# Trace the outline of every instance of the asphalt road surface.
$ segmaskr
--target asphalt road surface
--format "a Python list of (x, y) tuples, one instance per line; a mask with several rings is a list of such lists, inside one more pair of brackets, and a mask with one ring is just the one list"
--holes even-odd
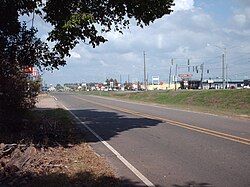
[(171, 109), (151, 104), (139, 104), (94, 96), (90, 96), (71, 93), (56, 93), (52, 95), (68, 109), (83, 123), (79, 124), (86, 129), (86, 141), (92, 146), (96, 153), (106, 158), (123, 181), (123, 186), (149, 186), (198, 187), (214, 186), (223, 187), (250, 187), (250, 120), (233, 118)]

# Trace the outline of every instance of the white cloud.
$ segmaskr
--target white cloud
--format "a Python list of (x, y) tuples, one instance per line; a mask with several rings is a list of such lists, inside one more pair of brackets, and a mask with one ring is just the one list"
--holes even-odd
[[(243, 38), (246, 37), (250, 37), (250, 30), (241, 30), (235, 29), (226, 28), (222, 29), (223, 33), (224, 31), (225, 33), (235, 37), (236, 36)], [(240, 41), (243, 42), (244, 42), (244, 40)], [(245, 40), (246, 42), (249, 40)]]
[(194, 0), (174, 0), (175, 5), (172, 9), (175, 11), (181, 11), (190, 10), (194, 8)]
[(214, 27), (214, 22), (211, 17), (211, 16), (203, 12), (199, 11), (194, 11), (194, 15), (191, 18), (193, 22), (193, 24), (194, 24), (198, 27), (206, 29), (212, 29), (210, 28)]
[(246, 16), (242, 14), (236, 14), (234, 17), (234, 21), (240, 26), (246, 25), (245, 24), (247, 20), (246, 21)]
[[(82, 44), (76, 47), (74, 50), (76, 58), (67, 59), (68, 65), (62, 70), (70, 81), (78, 80), (95, 81), (102, 81), (107, 77), (119, 79), (120, 73), (124, 82), (129, 75), (131, 80), (143, 80), (143, 57), (142, 52), (146, 50), (146, 60), (149, 77), (153, 75), (159, 75), (161, 80), (167, 81), (170, 61), (171, 58), (175, 58), (175, 62), (181, 65), (187, 63), (187, 58), (192, 58), (191, 63), (196, 65), (205, 62), (207, 68), (215, 68), (209, 70), (216, 75), (220, 75), (220, 62), (221, 50), (215, 47), (206, 47), (207, 43), (218, 45), (232, 46), (246, 44), (245, 46), (249, 46), (250, 40), (250, 9), (246, 7), (236, 10), (223, 20), (216, 19), (210, 12), (200, 8), (194, 7), (194, 0), (176, 0), (175, 14), (165, 16), (161, 19), (156, 20), (155, 23), (142, 29), (132, 24), (129, 30), (124, 30), (124, 35), (112, 32), (105, 34), (109, 41), (94, 49), (89, 46)], [(249, 52), (249, 48), (239, 49), (241, 48), (234, 48), (228, 51), (227, 60), (233, 72), (240, 72), (242, 68), (247, 72), (250, 66), (248, 66), (239, 61), (242, 65), (234, 65), (233, 62), (240, 58), (240, 52)], [(216, 57), (220, 58), (209, 59), (203, 57)], [(243, 57), (243, 62), (250, 55)], [(82, 63), (71, 63), (76, 61)], [(234, 56), (233, 52), (238, 53)]]
[(236, 2), (243, 5), (244, 6), (250, 6), (250, 1), (248, 0), (235, 0)]
[(162, 34), (159, 34), (157, 38), (157, 45), (159, 49), (162, 49), (163, 47), (163, 38)]
[(125, 61), (134, 62), (132, 61), (137, 61), (138, 59), (137, 53), (136, 55), (134, 52), (129, 52), (127, 53), (121, 54), (121, 59), (123, 59)]
[(238, 26), (242, 27), (242, 29), (250, 29), (250, 2), (248, 6), (246, 5), (247, 6), (238, 7), (234, 9), (234, 12), (232, 16), (232, 20), (233, 22), (231, 23), (235, 25), (231, 25), (236, 28)]
[(72, 58), (80, 59), (81, 57), (81, 55), (79, 53), (72, 51), (71, 50), (70, 54)]
[(110, 66), (103, 60), (101, 60), (99, 61), (101, 65), (105, 67)]

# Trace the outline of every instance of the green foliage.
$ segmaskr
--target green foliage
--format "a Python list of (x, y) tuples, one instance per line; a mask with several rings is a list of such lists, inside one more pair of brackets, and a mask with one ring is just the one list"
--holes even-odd
[(43, 56), (39, 54), (48, 52), (49, 56), (51, 54), (46, 50), (46, 45), (34, 36), (36, 31), (33, 29), (28, 30), (25, 25), (20, 28), (19, 32), (10, 34), (9, 32), (5, 33), (4, 28), (0, 33), (0, 89), (0, 125), (7, 124), (17, 124), (21, 120), (22, 116), (26, 110), (31, 108), (34, 106), (38, 92), (40, 88), (40, 80), (32, 81), (24, 71), (28, 67), (32, 67), (35, 65), (40, 66), (46, 63), (46, 55)]
[(88, 21), (93, 22), (93, 18), (91, 14), (80, 13), (78, 14), (73, 14), (70, 18), (65, 24), (63, 27), (63, 29), (71, 29), (77, 26), (78, 24), (79, 26), (82, 22), (86, 22)]
[(55, 87), (56, 91), (57, 90), (63, 89), (63, 86), (59, 84), (58, 83)]
[(173, 4), (173, 0), (152, 0), (146, 1), (136, 0), (132, 1), (128, 0), (117, 0), (119, 1), (109, 0), (74, 1), (68, 0), (48, 0), (43, 7), (43, 12), (45, 21), (50, 23), (53, 27), (49, 34), (48, 40), (55, 42), (54, 50), (58, 51), (62, 56), (69, 55), (69, 50), (73, 48), (80, 40), (95, 47), (108, 40), (104, 37), (104, 33), (112, 30), (120, 32), (124, 29), (128, 28), (132, 18), (136, 21), (138, 26), (148, 25), (155, 20), (171, 12), (171, 7)]
[[(122, 32), (122, 30), (128, 28), (132, 17), (136, 21), (138, 26), (148, 25), (155, 20), (171, 12), (171, 7), (173, 4), (173, 0), (150, 0), (146, 1), (138, 0), (51, 0), (44, 1), (40, 0), (0, 0), (0, 97), (0, 114), (1, 119), (4, 114), (14, 113), (26, 109), (30, 108), (34, 105), (35, 97), (37, 91), (31, 82), (27, 79), (27, 75), (22, 71), (26, 68), (35, 66), (40, 68), (53, 69), (66, 64), (64, 58), (71, 55), (68, 53), (81, 41), (90, 44), (93, 48), (106, 41), (104, 34), (112, 30)], [(37, 37), (37, 31), (33, 26), (34, 19), (32, 18), (35, 14), (41, 17), (46, 22), (52, 25), (52, 29), (49, 33), (48, 41), (53, 42), (54, 46), (50, 49), (48, 44)], [(21, 21), (21, 16), (28, 16), (31, 20), (31, 28), (27, 27), (26, 23)]]
[(28, 79), (26, 74), (25, 74), (20, 70), (16, 67), (11, 64), (4, 63), (6, 64), (1, 63), (0, 70), (2, 72), (8, 70), (9, 72), (8, 76), (4, 76), (0, 73), (0, 77), (1, 81), (0, 86), (0, 125), (4, 123), (14, 124), (19, 122), (22, 116), (27, 109), (33, 108), (36, 101), (36, 97), (40, 89), (40, 80), (33, 81)]
[[(20, 16), (25, 15), (32, 17), (33, 13), (42, 17), (44, 21), (52, 25), (52, 29), (49, 33), (48, 41), (54, 42), (55, 46), (50, 50), (47, 44), (38, 41), (37, 45), (43, 48), (43, 50), (34, 51), (30, 51), (34, 57), (44, 58), (41, 64), (47, 66), (45, 67), (51, 66), (55, 68), (65, 64), (64, 57), (66, 56), (70, 56), (69, 51), (74, 48), (77, 43), (81, 40), (95, 47), (101, 43), (107, 41), (104, 37), (104, 33), (113, 30), (121, 32), (124, 29), (128, 28), (132, 18), (136, 21), (137, 25), (142, 27), (151, 23), (165, 15), (171, 13), (171, 6), (173, 6), (173, 0), (150, 0), (146, 1), (136, 0), (132, 1), (128, 0), (120, 0), (116, 1), (112, 0), (92, 0), (88, 1), (76, 0), (50, 0), (46, 1), (38, 0), (1, 0), (0, 7), (0, 34), (6, 36), (13, 36), (19, 34), (23, 25), (20, 21)], [(27, 33), (23, 32), (25, 37)], [(27, 32), (31, 32), (28, 29)]]

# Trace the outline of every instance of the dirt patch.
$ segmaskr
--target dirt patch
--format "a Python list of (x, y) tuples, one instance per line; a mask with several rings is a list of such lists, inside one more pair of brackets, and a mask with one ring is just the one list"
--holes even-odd
[(86, 186), (120, 186), (121, 179), (117, 178), (111, 168), (102, 157), (97, 156), (90, 146), (84, 142), (84, 131), (81, 131), (68, 112), (62, 109), (57, 108), (59, 105), (48, 95), (39, 96), (40, 105), (44, 109), (32, 111), (30, 115), (24, 121), (17, 130), (6, 130), (0, 132), (0, 186)]
[[(11, 145), (7, 144), (1, 144), (0, 154), (2, 155), (0, 161), (0, 185), (20, 186), (41, 186), (45, 185), (54, 186), (72, 186), (70, 185), (79, 186), (119, 186), (119, 179), (116, 178), (114, 173), (110, 167), (106, 163), (104, 159), (97, 156), (91, 148), (85, 143), (81, 143), (81, 144), (66, 148), (62, 147), (51, 148), (51, 147), (45, 149), (43, 148), (40, 149), (36, 148), (32, 145), (26, 146), (28, 145), (14, 144)], [(11, 147), (11, 151), (5, 152)]]

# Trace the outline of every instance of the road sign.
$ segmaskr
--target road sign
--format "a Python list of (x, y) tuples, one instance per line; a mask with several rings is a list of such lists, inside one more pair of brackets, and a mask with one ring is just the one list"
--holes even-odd
[(190, 78), (194, 75), (190, 74), (179, 74), (178, 76), (183, 79)]
[(159, 76), (152, 76), (152, 85), (156, 85), (154, 84), (159, 85), (159, 79), (160, 81)]

